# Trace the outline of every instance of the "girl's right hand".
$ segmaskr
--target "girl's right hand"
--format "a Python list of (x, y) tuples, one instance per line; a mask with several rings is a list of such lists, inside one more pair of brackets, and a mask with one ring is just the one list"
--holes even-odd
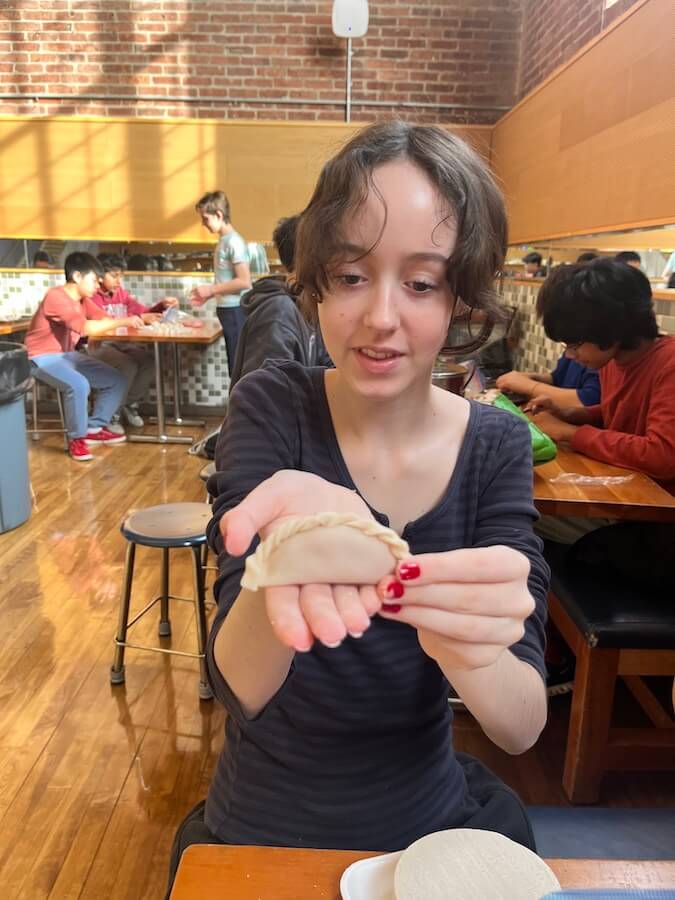
[[(370, 626), (370, 619), (382, 606), (373, 585), (356, 586), (352, 585), (311, 584), (271, 587), (265, 589), (267, 614), (278, 641), (297, 651), (308, 651), (316, 638), (328, 646), (337, 646), (348, 635), (359, 636)], [(364, 518), (373, 518), (369, 508), (356, 492), (329, 482), (313, 474), (289, 470), (276, 473), (258, 486), (237, 506), (223, 516), (220, 526), (227, 552), (235, 556), (244, 555), (256, 533), (263, 539), (287, 519), (324, 512), (351, 513)]]

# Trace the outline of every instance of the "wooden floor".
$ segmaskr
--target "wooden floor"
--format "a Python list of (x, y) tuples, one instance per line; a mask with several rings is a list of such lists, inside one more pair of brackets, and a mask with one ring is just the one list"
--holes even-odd
[[(204, 499), (198, 472), (205, 461), (187, 454), (185, 446), (126, 445), (97, 451), (93, 463), (74, 463), (63, 453), (57, 436), (48, 436), (31, 447), (31, 471), (36, 505), (30, 522), (0, 538), (0, 893), (3, 900), (48, 898), (154, 898), (163, 897), (169, 849), (176, 824), (190, 807), (204, 797), (221, 740), (223, 713), (214, 703), (199, 703), (197, 666), (189, 659), (128, 651), (126, 686), (112, 688), (109, 679), (124, 549), (118, 526), (127, 509), (171, 501)], [(553, 700), (550, 723), (536, 749), (514, 759), (490, 745), (467, 714), (457, 716), (456, 746), (481, 757), (532, 804), (564, 804), (560, 783), (569, 700)], [(624, 774), (605, 779), (602, 803), (622, 806), (675, 806), (675, 779), (663, 774)], [(158, 551), (140, 549), (137, 558), (136, 597), (150, 597), (158, 588)], [(172, 615), (174, 649), (193, 649), (195, 641), (191, 606), (176, 603)], [(176, 551), (172, 569), (172, 593), (190, 593), (188, 551)], [(156, 622), (141, 621), (134, 636), (146, 642), (155, 639)]]

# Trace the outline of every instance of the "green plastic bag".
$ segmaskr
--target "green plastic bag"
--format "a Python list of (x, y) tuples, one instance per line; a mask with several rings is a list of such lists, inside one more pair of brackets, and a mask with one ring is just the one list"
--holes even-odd
[(516, 415), (524, 419), (528, 424), (530, 431), (532, 441), (533, 459), (534, 464), (547, 462), (555, 458), (557, 453), (557, 448), (555, 442), (547, 435), (538, 428), (533, 422), (529, 420), (525, 414), (505, 396), (501, 393), (493, 400), (493, 405)]

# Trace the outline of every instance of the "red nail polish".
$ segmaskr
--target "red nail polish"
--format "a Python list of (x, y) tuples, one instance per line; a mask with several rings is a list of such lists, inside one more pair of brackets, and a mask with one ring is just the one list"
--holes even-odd
[(400, 612), (402, 608), (400, 604), (392, 604), (382, 603), (382, 610), (383, 612), (395, 614)]
[(391, 581), (388, 585), (385, 591), (386, 595), (393, 598), (398, 599), (402, 597), (404, 593), (404, 587), (400, 583), (396, 581)]
[(418, 564), (414, 563), (405, 563), (399, 566), (399, 577), (403, 580), (411, 580), (420, 577), (420, 568)]

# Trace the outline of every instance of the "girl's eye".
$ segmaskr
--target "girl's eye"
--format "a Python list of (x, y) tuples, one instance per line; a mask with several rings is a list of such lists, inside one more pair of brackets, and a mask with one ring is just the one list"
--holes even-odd
[(415, 280), (408, 283), (409, 287), (416, 293), (425, 293), (435, 289), (435, 285), (425, 281), (419, 280)]
[(363, 276), (356, 273), (345, 273), (336, 276), (336, 280), (343, 285), (352, 286), (359, 284), (363, 280)]

